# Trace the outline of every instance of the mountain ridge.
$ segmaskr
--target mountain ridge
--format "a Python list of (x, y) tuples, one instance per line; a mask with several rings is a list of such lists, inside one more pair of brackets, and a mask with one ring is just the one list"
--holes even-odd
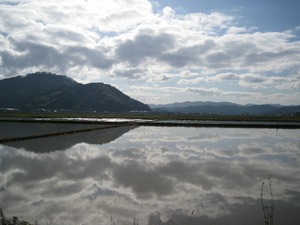
[(152, 104), (149, 105), (153, 112), (162, 113), (184, 113), (205, 114), (228, 115), (248, 115), (246, 114), (253, 115), (275, 115), (300, 114), (300, 106), (297, 105), (285, 106), (277, 104), (263, 104), (259, 105), (255, 104), (249, 104), (243, 105), (235, 103), (229, 102), (217, 102), (205, 101), (207, 102), (199, 101), (191, 102), (187, 101), (185, 102), (178, 102), (166, 104), (160, 104), (156, 105)]
[(148, 111), (150, 110), (149, 106), (130, 97), (111, 85), (102, 83), (95, 83), (81, 84), (66, 76), (43, 72), (39, 72), (0, 80), (0, 108), (15, 108), (23, 111), (46, 110), (51, 110), (93, 112), (93, 111), (102, 112), (118, 112), (141, 111)]

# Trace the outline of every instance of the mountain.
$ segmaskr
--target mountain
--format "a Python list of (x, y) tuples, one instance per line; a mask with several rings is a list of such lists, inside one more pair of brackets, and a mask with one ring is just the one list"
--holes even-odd
[(83, 112), (91, 112), (95, 111), (100, 112), (118, 112), (141, 111), (148, 111), (150, 110), (149, 106), (131, 98), (112, 86), (104, 83), (96, 83), (82, 84), (77, 82), (66, 76), (43, 72), (37, 72), (25, 76), (21, 76), (0, 80), (0, 108), (15, 108), (23, 111), (42, 110), (74, 111)]
[(190, 113), (205, 114), (228, 115), (240, 115), (244, 114), (255, 115), (283, 115), (300, 113), (300, 106), (284, 106), (276, 104), (276, 105), (271, 104), (257, 105), (253, 104), (243, 105), (227, 102), (185, 102), (179, 103), (174, 103), (169, 104), (161, 105), (163, 104), (157, 105), (150, 105), (153, 112), (170, 113)]
[(238, 105), (233, 103), (227, 102), (217, 102), (205, 101), (207, 102), (196, 101), (194, 102), (188, 101), (186, 102), (178, 102), (167, 104), (162, 104), (154, 105), (156, 104), (149, 105), (150, 107), (154, 109), (159, 108), (168, 108), (172, 109), (181, 108), (189, 107), (204, 106), (216, 106), (221, 104), (228, 105)]
[[(4, 145), (10, 146), (16, 148), (22, 148), (28, 151), (39, 153), (49, 153), (49, 152), (65, 150), (72, 147), (78, 143), (87, 143), (92, 145), (96, 144), (97, 145), (108, 143), (113, 141), (136, 127), (132, 126), (121, 126), (123, 127), (101, 129), (87, 132), (80, 132), (68, 135), (68, 139), (63, 135), (52, 137), (32, 139), (24, 141), (1, 143)], [(62, 128), (59, 124), (55, 124), (51, 123), (44, 126), (40, 124), (38, 125), (31, 125), (29, 129), (33, 128), (36, 133), (40, 134), (44, 134), (49, 133), (49, 128), (55, 130), (56, 125), (59, 132)], [(20, 128), (22, 133), (27, 132), (28, 134), (28, 123), (24, 126), (19, 125), (18, 128)], [(12, 126), (8, 123), (11, 127), (7, 129), (15, 129), (15, 126)], [(15, 135), (16, 131), (15, 130), (11, 132)], [(74, 124), (71, 125), (74, 126)]]

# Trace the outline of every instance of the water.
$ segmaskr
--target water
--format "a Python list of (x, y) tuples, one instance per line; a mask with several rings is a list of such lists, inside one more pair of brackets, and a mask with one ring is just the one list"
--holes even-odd
[[(7, 216), (17, 216), (32, 222), (36, 220), (43, 224), (113, 224), (134, 224), (134, 220), (140, 224), (194, 224), (209, 225), (264, 224), (262, 208), (260, 198), (262, 182), (265, 182), (263, 195), (266, 205), (270, 203), (268, 177), (271, 175), (275, 209), (274, 214), (274, 224), (294, 225), (300, 223), (300, 130), (217, 128), (159, 127), (128, 126), (62, 136), (15, 142), (0, 145), (0, 204)], [(14, 123), (10, 127), (21, 132), (20, 124)], [(46, 129), (40, 123), (35, 131)], [(52, 127), (53, 131), (70, 128)]]

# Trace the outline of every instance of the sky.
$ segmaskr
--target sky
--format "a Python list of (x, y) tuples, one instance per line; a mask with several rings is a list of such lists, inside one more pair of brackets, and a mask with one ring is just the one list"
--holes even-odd
[(41, 71), (45, 71), (68, 76), (81, 83), (101, 82), (113, 85), (129, 96), (147, 104), (162, 104), (189, 101), (197, 101), (232, 102), (242, 104), (267, 104), (300, 105), (300, 13), (300, 1), (292, 0), (188, 0), (116, 0), (112, 1), (100, 0), (0, 0), (0, 79)]

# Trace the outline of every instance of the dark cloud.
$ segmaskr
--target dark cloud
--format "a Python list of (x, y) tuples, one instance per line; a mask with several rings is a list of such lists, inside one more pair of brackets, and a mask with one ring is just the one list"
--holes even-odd
[(114, 60), (108, 58), (105, 53), (104, 49), (98, 48), (100, 49), (90, 49), (90, 48), (75, 46), (77, 47), (68, 47), (64, 52), (65, 55), (66, 53), (66, 57), (69, 58), (69, 63), (72, 62), (75, 66), (77, 65), (86, 66), (84, 65), (89, 65), (95, 68), (103, 69), (107, 69), (111, 67), (114, 61)]
[(265, 63), (271, 62), (272, 63), (278, 60), (286, 60), (291, 57), (298, 58), (299, 49), (287, 47), (282, 49), (270, 51), (266, 49), (253, 39), (254, 40), (237, 40), (233, 41), (225, 38), (218, 41), (213, 39), (210, 39), (200, 44), (196, 44), (186, 47), (182, 47), (175, 51), (170, 51), (166, 53), (162, 52), (159, 56), (160, 60), (170, 65), (170, 66), (179, 68), (190, 65), (191, 66), (197, 66), (198, 68), (213, 69), (238, 69), (242, 67), (246, 69), (258, 65), (265, 66)]
[(251, 52), (244, 55), (243, 65), (245, 66), (249, 66), (262, 65), (262, 64), (270, 62), (271, 63), (287, 60), (287, 61), (293, 58), (295, 59), (299, 58), (299, 48), (295, 47), (296, 48), (287, 48), (270, 51), (265, 50), (257, 51), (251, 51)]
[(115, 52), (116, 56), (119, 60), (128, 62), (131, 64), (136, 65), (146, 61), (149, 58), (159, 59), (162, 54), (166, 51), (171, 50), (175, 43), (174, 37), (172, 35), (168, 34), (153, 35), (149, 34), (138, 34), (134, 40), (128, 40), (120, 44), (117, 48)]
[(60, 69), (58, 70), (64, 72), (73, 67), (82, 66), (80, 67), (89, 66), (101, 69), (107, 69), (111, 67), (113, 63), (113, 60), (108, 58), (104, 49), (91, 49), (86, 47), (72, 46), (67, 47), (58, 49), (54, 47), (42, 44), (38, 44), (30, 42), (23, 42), (13, 41), (14, 47), (14, 51), (8, 51), (6, 50), (0, 51), (0, 56), (2, 61), (2, 65), (4, 69), (15, 75), (16, 71), (22, 69), (39, 68), (47, 70)]
[(126, 159), (137, 160), (145, 157), (144, 152), (139, 148), (128, 148), (118, 151), (113, 151), (112, 154), (113, 156), (118, 158), (120, 157), (124, 159)]
[(211, 68), (219, 69), (223, 68), (227, 68), (231, 67), (232, 61), (234, 57), (233, 55), (230, 55), (225, 52), (223, 52), (219, 51), (221, 52), (217, 52), (207, 55), (205, 58), (205, 63), (206, 67)]
[(211, 79), (213, 79), (217, 81), (230, 81), (239, 80), (239, 79), (238, 75), (237, 75), (233, 73), (226, 73), (217, 75), (216, 76)]
[(60, 41), (64, 41), (65, 43), (69, 43), (70, 41), (76, 43), (84, 42), (85, 40), (85, 38), (83, 34), (74, 31), (61, 28), (62, 29), (52, 29), (54, 28), (50, 29), (47, 32), (52, 40)]
[(178, 50), (177, 51), (163, 54), (160, 56), (160, 60), (169, 64), (172, 66), (177, 67), (182, 67), (188, 65), (193, 65), (198, 64), (201, 68), (201, 57), (215, 46), (215, 42), (212, 40), (207, 40), (202, 44), (200, 44), (187, 47), (182, 47)]
[(291, 202), (294, 202), (294, 204), (299, 206), (300, 208), (300, 191), (294, 190), (285, 190), (285, 192), (289, 197)]
[[(223, 223), (234, 224), (245, 224), (243, 225), (264, 224), (264, 219), (260, 201), (257, 199), (247, 198), (245, 197), (233, 199), (238, 202), (232, 204), (228, 202), (224, 201), (223, 196), (216, 195), (208, 196), (215, 207), (212, 207), (210, 213), (211, 215), (203, 213), (206, 207), (199, 207), (199, 209), (174, 210), (170, 210), (167, 216), (162, 214), (161, 212), (153, 213), (149, 218), (148, 224), (187, 224), (185, 223), (206, 225)], [(283, 201), (278, 200), (274, 203), (275, 205), (274, 222), (281, 224), (295, 224), (295, 221), (300, 221), (297, 211), (300, 207), (294, 205), (290, 205)], [(203, 198), (198, 201), (207, 202), (207, 198)], [(287, 214), (291, 215), (288, 219), (286, 216)]]
[(183, 67), (187, 65), (192, 63), (196, 63), (199, 59), (197, 61), (197, 56), (189, 54), (186, 53), (186, 50), (183, 51), (185, 52), (180, 51), (174, 52), (176, 53), (171, 53), (163, 54), (160, 58), (162, 61), (167, 63), (172, 66), (177, 67)]
[(153, 194), (158, 196), (163, 195), (168, 195), (172, 194), (174, 186), (175, 185), (171, 179), (155, 170), (151, 169), (148, 169), (134, 161), (130, 161), (124, 165), (121, 165), (115, 168), (113, 174), (116, 184), (131, 188), (136, 195), (141, 198), (151, 198)]
[[(5, 187), (1, 185), (0, 188), (0, 192), (5, 191), (7, 189)], [(0, 160), (0, 162), (1, 162), (1, 161)]]
[(12, 170), (15, 168), (19, 168), (20, 170), (12, 174), (7, 181), (8, 186), (22, 183), (31, 185), (30, 184), (39, 181), (57, 177), (68, 180), (80, 180), (84, 178), (93, 177), (97, 177), (100, 179), (107, 179), (106, 171), (112, 167), (112, 163), (109, 158), (103, 157), (98, 158), (94, 158), (84, 161), (71, 158), (62, 153), (63, 154), (56, 154), (56, 157), (36, 158), (24, 157), (20, 155), (8, 154), (5, 158), (1, 164), (1, 171), (4, 172)]
[(119, 193), (111, 189), (102, 187), (95, 183), (93, 183), (88, 189), (84, 196), (84, 197), (89, 199), (90, 200), (94, 200), (98, 197), (119, 196)]
[(214, 184), (213, 184), (212, 180), (209, 179), (207, 175), (201, 172), (200, 172), (202, 168), (203, 165), (200, 161), (199, 164), (187, 164), (179, 161), (175, 161), (159, 168), (158, 169), (159, 173), (167, 175), (167, 176), (176, 178), (177, 182), (180, 183), (185, 182), (201, 186), (203, 189), (208, 190), (212, 188)]
[(62, 71), (66, 71), (67, 61), (65, 57), (56, 49), (54, 47), (38, 44), (27, 42), (15, 42), (15, 52), (5, 50), (0, 52), (2, 63), (3, 68), (4, 68), (12, 73), (16, 73), (20, 69), (25, 69), (35, 67), (55, 68), (59, 67)]
[(245, 76), (242, 78), (244, 82), (249, 83), (262, 83), (268, 80), (268, 78), (260, 76), (254, 76), (249, 75)]
[(6, 192), (1, 193), (0, 197), (1, 203), (1, 207), (7, 207), (8, 205), (9, 204), (13, 202), (21, 204), (19, 203), (21, 202), (25, 202), (27, 201), (27, 197), (23, 194), (25, 193), (13, 193), (8, 191), (4, 191)]
[(43, 199), (36, 201), (32, 202), (32, 206), (39, 206), (44, 203), (44, 200)]
[(122, 69), (116, 69), (112, 71), (112, 75), (116, 77), (123, 77), (131, 79), (139, 79), (145, 76), (146, 74), (144, 70), (137, 68), (126, 68)]
[(197, 186), (201, 186), (205, 190), (212, 190), (214, 187), (219, 186), (229, 190), (235, 188), (241, 188), (239, 189), (247, 188), (254, 185), (253, 181), (259, 179), (262, 172), (263, 174), (263, 170), (256, 168), (252, 169), (240, 162), (238, 165), (233, 165), (229, 162), (213, 161), (204, 160), (206, 161), (200, 161), (197, 163), (184, 163), (179, 161), (175, 161), (158, 168), (157, 167), (157, 172), (166, 176), (175, 178), (177, 181), (177, 183), (189, 183)]
[(0, 2), (0, 5), (6, 5), (13, 6), (17, 5), (22, 4), (22, 3), (18, 1), (11, 0), (9, 1), (4, 1)]
[[(75, 194), (80, 192), (84, 187), (83, 183), (75, 181), (76, 182), (70, 182), (69, 180), (66, 182), (57, 182), (57, 180), (53, 180), (53, 179), (46, 182), (44, 183), (47, 185), (47, 189), (43, 189), (40, 194), (46, 198), (52, 198), (63, 197), (63, 196)], [(33, 185), (31, 188), (35, 188)]]

